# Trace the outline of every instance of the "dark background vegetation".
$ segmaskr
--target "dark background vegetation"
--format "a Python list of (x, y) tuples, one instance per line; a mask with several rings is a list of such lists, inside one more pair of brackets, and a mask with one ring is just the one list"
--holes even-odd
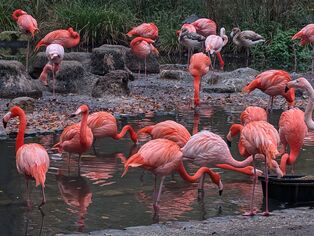
[[(71, 26), (81, 33), (80, 50), (89, 50), (104, 43), (128, 45), (128, 39), (125, 34), (134, 26), (144, 22), (155, 22), (159, 29), (160, 38), (156, 43), (162, 55), (178, 55), (179, 47), (175, 33), (185, 19), (192, 14), (213, 19), (219, 27), (225, 27), (228, 35), (233, 27), (237, 26), (244, 30), (248, 29), (256, 31), (268, 40), (264, 43), (252, 48), (256, 68), (280, 68), (294, 71), (295, 54), (298, 61), (298, 70), (309, 70), (311, 54), (309, 46), (302, 47), (291, 41), (291, 36), (307, 24), (314, 22), (314, 0), (308, 0), (1, 0), (0, 7), (0, 30), (13, 30), (18, 28), (11, 18), (11, 14), (14, 9), (21, 8), (36, 18), (39, 24), (40, 32), (36, 37), (36, 41), (52, 30)], [(236, 49), (230, 42), (223, 50), (224, 55), (237, 52), (241, 54), (243, 50)]]

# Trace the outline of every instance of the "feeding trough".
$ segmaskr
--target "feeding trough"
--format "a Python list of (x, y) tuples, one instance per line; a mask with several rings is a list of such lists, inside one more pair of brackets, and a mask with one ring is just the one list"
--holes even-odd
[[(269, 193), (269, 198), (288, 203), (292, 204), (301, 203), (314, 203), (314, 176), (294, 175), (287, 175), (282, 178), (278, 178), (275, 176), (269, 176), (269, 181), (268, 186), (269, 190), (268, 195)], [(261, 180), (263, 193), (265, 198), (265, 177), (260, 175), (259, 179)]]

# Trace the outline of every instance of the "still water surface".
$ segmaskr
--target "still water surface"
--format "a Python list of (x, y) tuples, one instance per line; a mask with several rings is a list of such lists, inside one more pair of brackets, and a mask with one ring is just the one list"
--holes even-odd
[[(25, 185), (23, 176), (18, 175), (15, 164), (15, 138), (7, 140), (0, 140), (1, 159), (0, 172), (0, 235), (53, 235), (57, 233), (84, 232), (107, 228), (121, 228), (132, 226), (152, 224), (152, 194), (153, 178), (150, 173), (145, 173), (143, 181), (139, 180), (143, 170), (139, 168), (131, 168), (125, 177), (121, 178), (123, 167), (119, 158), (123, 156), (128, 157), (137, 150), (128, 138), (117, 141), (109, 138), (96, 141), (97, 156), (91, 151), (83, 156), (80, 177), (77, 172), (77, 159), (72, 157), (69, 172), (66, 155), (61, 158), (56, 155), (50, 154), (51, 162), (46, 182), (46, 191), (47, 203), (43, 208), (44, 216), (36, 209), (41, 200), (40, 188), (35, 188), (32, 181), (31, 188), (32, 210), (27, 210), (25, 199)], [(186, 183), (176, 175), (173, 182), (170, 177), (166, 179), (161, 201), (160, 222), (171, 220), (201, 220), (209, 217), (240, 214), (249, 207), (249, 203), (252, 180), (247, 176), (233, 172), (215, 169), (221, 173), (224, 186), (223, 196), (219, 198), (217, 187), (206, 179), (204, 202), (197, 201), (197, 184)], [(137, 130), (143, 126), (169, 119), (174, 120), (186, 126), (189, 131), (207, 129), (220, 135), (225, 138), (230, 124), (239, 121), (239, 114), (242, 109), (203, 108), (199, 117), (192, 112), (181, 113), (143, 117), (130, 117), (120, 120), (120, 128), (128, 122)], [(296, 174), (313, 174), (314, 163), (312, 155), (314, 149), (312, 140), (308, 137), (296, 167)], [(26, 142), (39, 142), (48, 149), (58, 141), (59, 134), (49, 135), (26, 138)], [(261, 209), (263, 204), (261, 187), (258, 185), (256, 197), (256, 205)], [(271, 118), (271, 123), (277, 126), (279, 117), (281, 111), (274, 111)], [(236, 159), (241, 160), (237, 150), (237, 145), (235, 141), (230, 150)], [(273, 202), (272, 209), (285, 207)], [(190, 172), (194, 172), (196, 167), (186, 165)]]

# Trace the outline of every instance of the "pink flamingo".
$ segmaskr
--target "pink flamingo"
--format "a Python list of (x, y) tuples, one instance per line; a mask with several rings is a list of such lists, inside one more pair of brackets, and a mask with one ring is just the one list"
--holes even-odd
[(158, 38), (158, 27), (153, 23), (142, 23), (142, 24), (136, 27), (133, 28), (126, 34), (130, 37), (140, 37), (149, 38), (155, 40)]
[[(278, 168), (278, 163), (274, 160), (279, 153), (277, 149), (278, 145), (280, 142), (279, 135), (276, 129), (272, 125), (265, 121), (252, 121), (244, 126), (241, 132), (240, 141), (249, 154), (253, 156), (253, 162), (256, 155), (261, 154), (265, 156), (265, 176), (266, 192), (265, 196), (266, 200), (266, 209), (264, 213), (264, 217), (269, 215), (268, 204), (268, 167), (273, 168)], [(257, 211), (253, 210), (254, 191), (255, 193), (256, 178), (254, 178), (251, 198), (250, 211), (245, 213), (244, 215), (249, 216), (255, 215)], [(276, 167), (273, 166), (276, 165)]]
[[(170, 140), (164, 139), (156, 139), (150, 141), (146, 143), (141, 147), (137, 153), (130, 157), (124, 165), (125, 169), (122, 175), (122, 178), (128, 171), (129, 167), (141, 167), (152, 172), (155, 176), (154, 199), (154, 211), (158, 214), (159, 210), (159, 206), (160, 197), (164, 180), (166, 176), (175, 171), (179, 172), (180, 176), (186, 181), (190, 182), (194, 182), (198, 180), (204, 173), (208, 174), (213, 182), (218, 186), (219, 190), (219, 194), (221, 195), (223, 188), (221, 180), (220, 175), (214, 172), (210, 169), (205, 167), (200, 168), (192, 177), (186, 171), (184, 166), (182, 162), (182, 153), (179, 146), (174, 142)], [(157, 176), (161, 177), (160, 187), (157, 196)]]
[(46, 203), (45, 193), (44, 190), (45, 186), (46, 174), (48, 170), (50, 161), (48, 154), (45, 148), (39, 144), (35, 143), (24, 144), (24, 135), (27, 122), (25, 112), (21, 108), (17, 106), (13, 106), (7, 114), (3, 118), (3, 125), (5, 129), (7, 123), (11, 118), (18, 117), (19, 119), (19, 129), (16, 140), (16, 163), (17, 169), (19, 173), (25, 176), (26, 183), (27, 203), (30, 207), (30, 201), (28, 179), (34, 179), (36, 183), (36, 186), (41, 185), (42, 191), (42, 201), (39, 208)]
[(184, 28), (186, 28), (189, 33), (196, 33), (196, 31), (195, 27), (191, 24), (186, 23), (182, 25), (180, 30), (177, 30), (176, 32), (176, 36), (179, 36), (183, 29)]
[(280, 163), (280, 168), (285, 176), (286, 172), (286, 165), (291, 165), (293, 166), (297, 159), (304, 142), (304, 139), (308, 131), (307, 127), (304, 121), (304, 112), (298, 109), (299, 108), (295, 108), (286, 111), (281, 114), (279, 122), (279, 134), (281, 142), (283, 145), (282, 154), (286, 151), (287, 144), (290, 148), (290, 154), (285, 153), (282, 157)]
[[(30, 34), (34, 39), (35, 33), (39, 31), (38, 27), (36, 19), (35, 19), (30, 15), (26, 12), (20, 9), (16, 9), (12, 14), (12, 17), (14, 21), (16, 21), (18, 25), (21, 32), (27, 35)], [(30, 43), (30, 39), (28, 38), (27, 48), (26, 55), (26, 71), (28, 71), (29, 53)]]
[(276, 96), (280, 95), (284, 97), (288, 103), (288, 107), (293, 107), (295, 102), (295, 93), (294, 89), (288, 90), (290, 91), (285, 92), (285, 89), (286, 85), (291, 79), (290, 75), (286, 71), (280, 70), (268, 70), (263, 72), (256, 76), (256, 78), (243, 88), (243, 91), (249, 93), (256, 89), (257, 88), (259, 89), (270, 96), (270, 99), (268, 103), (267, 110), (268, 111), (272, 110), (273, 102), (273, 98)]
[(35, 48), (35, 51), (40, 50), (38, 49), (42, 46), (47, 46), (50, 44), (59, 44), (66, 48), (70, 48), (74, 47), (78, 45), (80, 41), (80, 35), (70, 27), (66, 30), (62, 29), (56, 30), (49, 33), (42, 39), (38, 42)]
[[(144, 59), (145, 73), (145, 79), (146, 77), (146, 62), (147, 56), (149, 56), (151, 54), (158, 56), (159, 54), (158, 50), (153, 46), (154, 40), (153, 40), (149, 38), (140, 37), (136, 37), (131, 41), (130, 45), (132, 53), (141, 59)], [(139, 65), (139, 75), (140, 73), (140, 63)]]
[(207, 18), (201, 18), (191, 23), (196, 29), (196, 32), (201, 35), (205, 37), (207, 37), (210, 35), (216, 35), (217, 27), (216, 23), (212, 20)]
[(211, 61), (210, 58), (203, 53), (197, 53), (193, 55), (192, 56), (190, 61), (189, 70), (190, 74), (194, 77), (194, 108), (198, 107), (200, 104), (200, 89), (201, 79), (209, 70), (209, 66), (211, 65)]
[(43, 83), (43, 84), (47, 86), (48, 85), (47, 81), (48, 71), (51, 71), (53, 76), (53, 96), (55, 96), (55, 88), (56, 74), (59, 70), (59, 68), (60, 64), (64, 57), (64, 47), (58, 44), (51, 44), (47, 46), (46, 51), (46, 55), (48, 59), (48, 62), (43, 69), (42, 73), (41, 73), (39, 78)]
[(61, 154), (63, 150), (69, 153), (68, 158), (68, 162), (70, 162), (71, 153), (75, 153), (79, 154), (79, 158), (78, 165), (80, 172), (80, 168), (81, 154), (89, 150), (92, 145), (93, 141), (93, 134), (91, 130), (87, 125), (87, 121), (88, 117), (89, 109), (87, 105), (82, 105), (70, 116), (73, 117), (82, 114), (82, 118), (80, 123), (77, 123), (69, 126), (64, 129), (60, 137), (60, 141), (53, 146), (58, 149)]
[(217, 56), (219, 61), (221, 71), (222, 70), (223, 70), (225, 62), (224, 64), (224, 62), (220, 52), (224, 46), (228, 43), (228, 38), (226, 34), (225, 33), (225, 28), (221, 28), (220, 31), (220, 36), (216, 35), (210, 35), (206, 38), (205, 43), (205, 50), (211, 54), (216, 53)]

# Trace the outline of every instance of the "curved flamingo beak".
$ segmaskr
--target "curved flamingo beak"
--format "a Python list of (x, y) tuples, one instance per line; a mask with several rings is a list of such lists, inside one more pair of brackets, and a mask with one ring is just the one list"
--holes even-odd
[(230, 142), (227, 138), (226, 142), (229, 148), (230, 147), (232, 146), (231, 140)]
[(82, 109), (80, 108), (78, 108), (74, 114), (73, 112), (70, 116), (70, 118), (72, 118), (82, 113)]
[(287, 93), (289, 89), (290, 88), (286, 85), (285, 89), (285, 93)]
[(6, 128), (8, 122), (11, 117), (11, 114), (13, 113), (9, 112), (3, 117), (3, 127)]
[(221, 179), (219, 182), (219, 196), (221, 196), (223, 191), (223, 185)]

